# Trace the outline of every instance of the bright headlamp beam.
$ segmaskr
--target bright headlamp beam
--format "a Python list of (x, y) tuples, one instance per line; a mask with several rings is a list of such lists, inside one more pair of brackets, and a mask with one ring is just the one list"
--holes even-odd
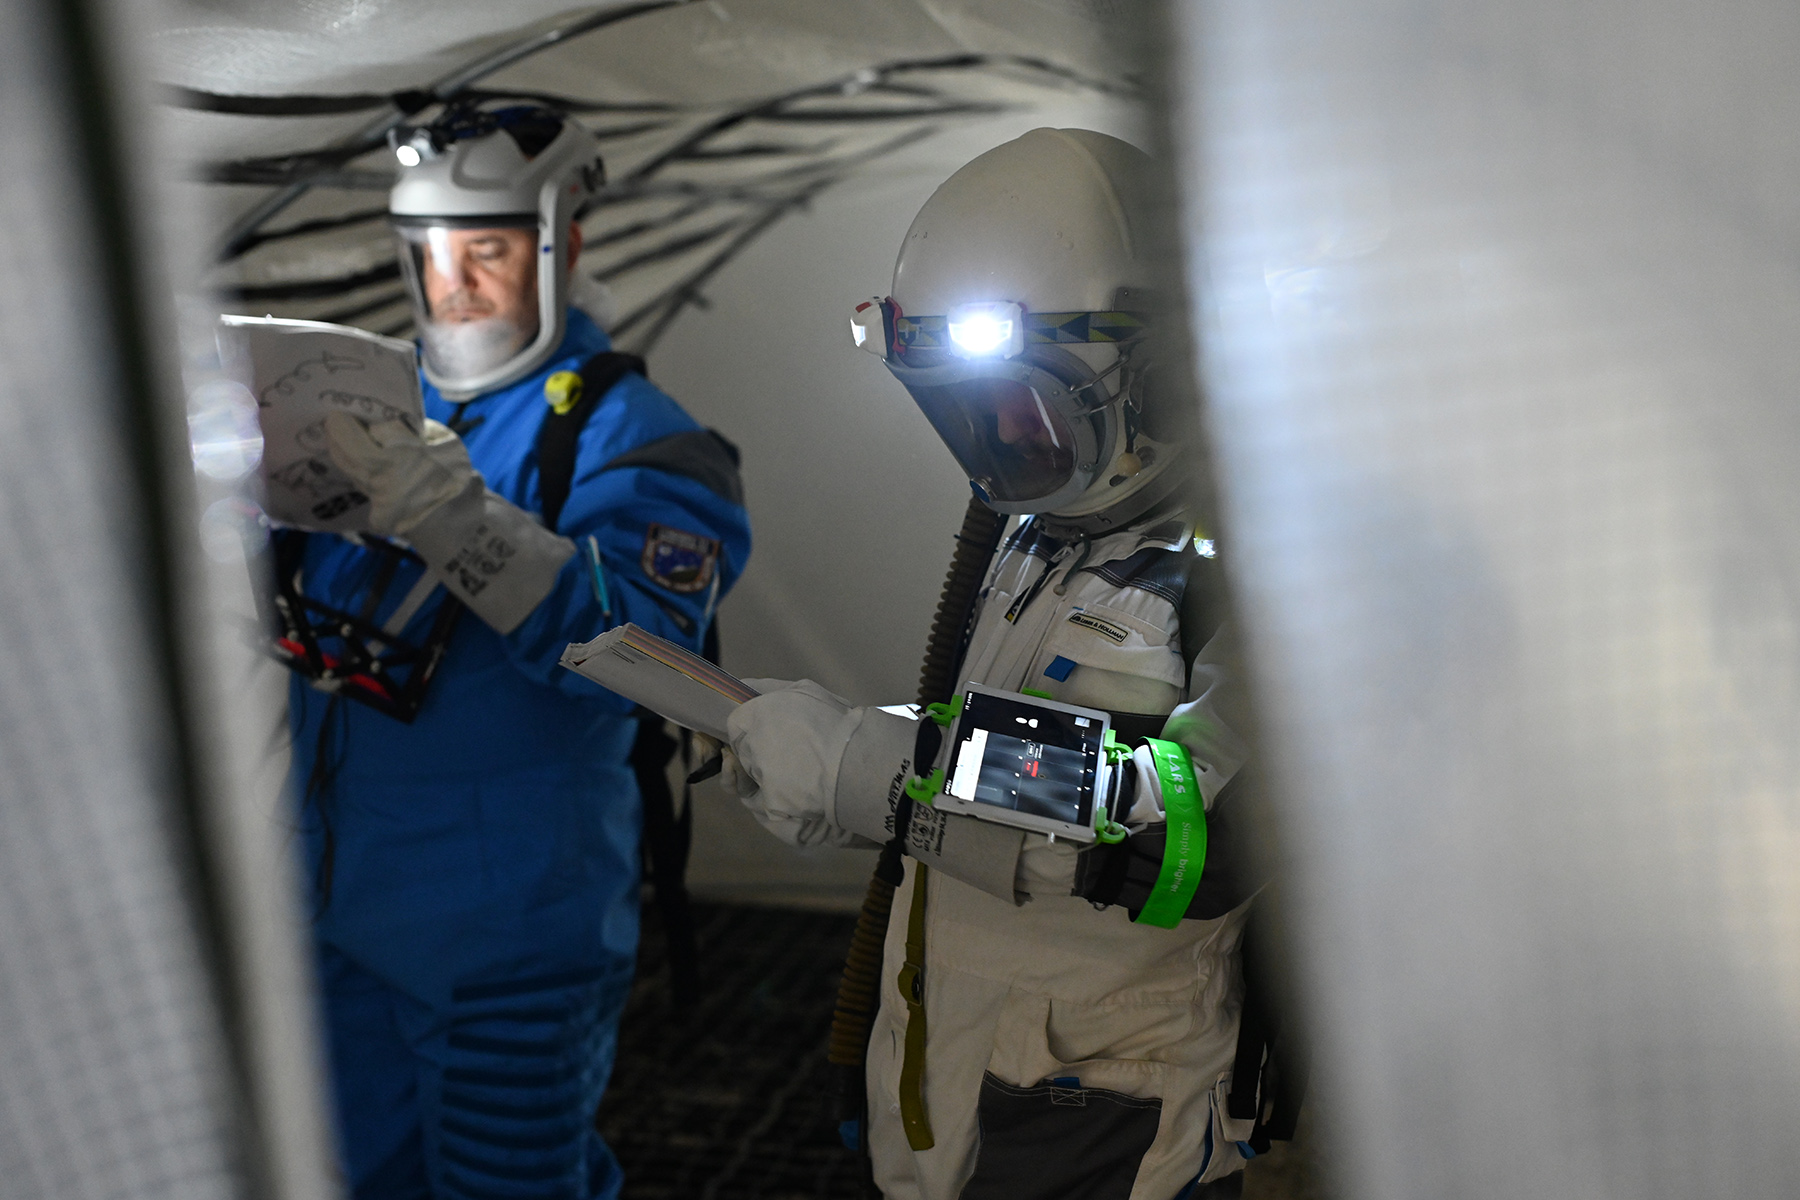
[(988, 313), (973, 314), (964, 321), (948, 323), (948, 332), (953, 343), (969, 354), (982, 355), (993, 353), (1011, 340), (1014, 321), (998, 319)]
[(410, 144), (403, 144), (395, 148), (395, 155), (402, 166), (409, 167), (417, 166), (421, 161), (420, 152)]
[(945, 317), (945, 331), (955, 352), (965, 357), (1014, 357), (1024, 349), (1024, 309), (1019, 303), (1006, 301), (984, 301), (955, 306)]

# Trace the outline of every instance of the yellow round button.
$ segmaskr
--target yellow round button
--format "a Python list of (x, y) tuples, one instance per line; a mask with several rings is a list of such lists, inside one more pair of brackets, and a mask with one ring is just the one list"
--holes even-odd
[(579, 373), (565, 370), (553, 373), (545, 380), (544, 391), (546, 401), (557, 415), (566, 415), (580, 402), (582, 390), (582, 381)]

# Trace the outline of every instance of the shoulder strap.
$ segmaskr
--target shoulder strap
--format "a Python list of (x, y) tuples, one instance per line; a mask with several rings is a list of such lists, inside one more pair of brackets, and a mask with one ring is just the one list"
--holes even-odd
[(1191, 672), (1195, 659), (1223, 622), (1228, 601), (1223, 574), (1217, 559), (1199, 555), (1189, 542), (1179, 553), (1189, 556), (1189, 561), (1180, 607), (1181, 650), (1185, 669)]
[(580, 371), (581, 385), (576, 402), (562, 413), (552, 409), (546, 413), (535, 440), (543, 518), (546, 527), (555, 530), (572, 485), (579, 434), (594, 409), (607, 392), (627, 374), (647, 375), (644, 361), (639, 356), (607, 350), (590, 358)]

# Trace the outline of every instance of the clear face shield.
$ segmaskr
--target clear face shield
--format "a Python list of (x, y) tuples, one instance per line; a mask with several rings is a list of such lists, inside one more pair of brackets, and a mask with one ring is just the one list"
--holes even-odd
[[(1076, 355), (1053, 343), (1057, 340), (1050, 319), (1102, 314), (1047, 314), (1032, 318), (1015, 304), (965, 306), (981, 310), (940, 317), (905, 318), (891, 300), (865, 303), (851, 320), (858, 345), (882, 356), (891, 373), (901, 382), (989, 506), (1004, 514), (1051, 513), (1085, 493), (1115, 454), (1120, 434), (1119, 413), (1104, 378)], [(1089, 341), (1085, 319), (1080, 325), (1081, 341)], [(1064, 321), (1065, 334), (1073, 333), (1072, 322)]]
[[(926, 368), (889, 364), (965, 473), (998, 512), (1048, 512), (1085, 491), (1110, 453), (1105, 395), (1077, 391), (1085, 382), (1066, 364), (1014, 360), (998, 362), (953, 362)], [(1034, 359), (1048, 357), (1040, 351), (1026, 352)], [(1057, 357), (1080, 363), (1065, 352)]]
[(538, 222), (534, 215), (514, 218), (479, 217), (479, 225), (466, 220), (408, 218), (394, 221), (403, 274), (408, 289), (428, 371), (441, 385), (455, 388), (488, 376), (531, 347), (543, 323), (538, 275)]

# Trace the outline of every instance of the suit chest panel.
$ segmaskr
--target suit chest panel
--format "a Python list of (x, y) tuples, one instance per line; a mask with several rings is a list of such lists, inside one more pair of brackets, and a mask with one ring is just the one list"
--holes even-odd
[[(1178, 599), (1136, 586), (1121, 586), (1102, 573), (1112, 560), (1090, 561), (1069, 580), (1073, 554), (1058, 563), (1019, 549), (1010, 549), (996, 562), (965, 660), (964, 678), (1007, 690), (1036, 689), (1056, 693), (1057, 674), (1075, 666), (1168, 684), (1182, 691), (1187, 683), (1187, 665), (1181, 660)], [(1067, 579), (1064, 595), (1056, 595), (1056, 587)]]

